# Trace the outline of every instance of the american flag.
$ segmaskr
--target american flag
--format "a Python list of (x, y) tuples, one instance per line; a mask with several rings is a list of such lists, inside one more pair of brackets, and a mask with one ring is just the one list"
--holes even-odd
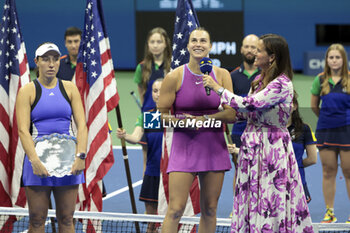
[[(17, 94), (20, 87), (30, 82), (29, 68), (26, 53), (25, 46), (21, 34), (14, 0), (5, 0), (3, 15), (0, 25), (0, 123), (1, 132), (0, 137), (0, 205), (9, 207), (17, 205), (23, 207), (26, 203), (24, 192), (20, 185), (20, 180), (22, 172), (22, 167), (24, 155), (24, 151), (19, 140), (16, 120), (15, 105)], [(2, 229), (4, 222), (1, 222), (0, 229)]]
[(173, 39), (173, 47), (171, 68), (174, 69), (177, 67), (187, 63), (189, 60), (189, 54), (187, 50), (187, 46), (190, 34), (195, 28), (199, 27), (199, 22), (191, 0), (178, 0), (178, 6), (177, 4), (175, 23)]
[(102, 211), (102, 194), (101, 181), (113, 164), (114, 160), (111, 141), (109, 133), (107, 113), (116, 107), (119, 101), (111, 53), (109, 40), (106, 31), (101, 2), (100, 0), (87, 0), (83, 33), (79, 51), (75, 77), (75, 81), (82, 98), (86, 115), (88, 131), (88, 142), (85, 175), (86, 183), (80, 186), (78, 196), (79, 206), (80, 210), (89, 211)]
[[(189, 62), (189, 55), (187, 49), (187, 45), (190, 33), (199, 26), (199, 23), (194, 9), (191, 0), (178, 0), (178, 3), (176, 11), (175, 27), (173, 39), (173, 46), (172, 69)], [(169, 177), (166, 171), (168, 166), (168, 162), (171, 149), (173, 132), (169, 127), (164, 133), (163, 138), (163, 145), (160, 171), (161, 169), (158, 202), (158, 214), (165, 215), (167, 210), (169, 200), (168, 181)], [(187, 216), (192, 216), (200, 213), (199, 197), (200, 193), (197, 177), (192, 184), (189, 196), (184, 213)], [(195, 227), (191, 230), (195, 233)]]

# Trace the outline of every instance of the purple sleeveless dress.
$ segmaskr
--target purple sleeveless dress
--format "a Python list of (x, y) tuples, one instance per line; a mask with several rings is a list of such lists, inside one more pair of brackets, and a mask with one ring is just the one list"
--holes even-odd
[[(224, 136), (223, 127), (220, 128), (183, 129), (175, 128), (172, 140), (170, 156), (167, 171), (168, 173), (176, 171), (183, 172), (197, 172), (231, 170), (231, 164)], [(220, 105), (220, 100), (219, 96), (212, 92), (210, 96), (207, 96), (202, 81), (202, 75), (194, 74), (185, 64), (184, 67), (182, 84), (179, 90), (176, 94), (176, 98), (173, 106), (175, 115), (179, 115), (186, 113), (196, 116), (201, 116), (205, 114), (209, 115), (217, 112)], [(216, 80), (213, 70), (209, 75)]]
[[(59, 88), (59, 81), (57, 81), (57, 85), (51, 89), (46, 88), (40, 84), (42, 91), (41, 97), (34, 108), (31, 112), (31, 118), (33, 129), (32, 135), (33, 139), (54, 133), (65, 134), (70, 135), (70, 128), (72, 112), (71, 106), (63, 96)], [(22, 182), (24, 186), (59, 186), (80, 184), (85, 182), (83, 173), (79, 175), (67, 175), (63, 177), (58, 177), (52, 176), (45, 178), (41, 178), (33, 173), (33, 170), (30, 162), (27, 156), (25, 156), (23, 168)]]

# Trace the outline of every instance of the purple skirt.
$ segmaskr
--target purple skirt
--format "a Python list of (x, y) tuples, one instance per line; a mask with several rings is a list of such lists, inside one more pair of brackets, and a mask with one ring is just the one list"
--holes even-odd
[(224, 135), (223, 128), (218, 129), (202, 129), (196, 130), (186, 129), (180, 130), (176, 129), (174, 130), (167, 172), (196, 172), (219, 171), (231, 170), (231, 163)]

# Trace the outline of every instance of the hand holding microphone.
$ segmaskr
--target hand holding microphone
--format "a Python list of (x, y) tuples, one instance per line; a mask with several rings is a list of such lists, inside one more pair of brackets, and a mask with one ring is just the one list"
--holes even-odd
[[(212, 70), (213, 66), (212, 61), (210, 58), (206, 57), (205, 57), (201, 59), (200, 62), (199, 67), (200, 65), (200, 70), (203, 74), (208, 75), (209, 75)], [(211, 88), (209, 87), (205, 87), (206, 93), (208, 97), (210, 94), (210, 92)]]

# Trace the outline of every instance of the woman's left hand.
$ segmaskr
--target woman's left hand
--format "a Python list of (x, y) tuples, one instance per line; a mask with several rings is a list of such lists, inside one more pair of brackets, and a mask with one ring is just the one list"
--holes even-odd
[(80, 174), (84, 171), (85, 167), (85, 160), (78, 158), (76, 158), (72, 167), (71, 173), (74, 175), (78, 175)]
[(201, 121), (202, 123), (201, 125), (203, 125), (204, 120), (205, 122), (205, 118), (202, 116), (195, 116), (185, 113), (182, 114), (184, 115), (186, 120), (190, 120), (190, 121), (194, 120), (194, 126), (196, 126), (192, 129), (198, 130), (199, 128), (196, 127), (197, 123), (197, 121)]
[(203, 78), (203, 84), (205, 87), (209, 87), (216, 92), (217, 92), (217, 90), (221, 87), (218, 83), (214, 81), (212, 77), (208, 75), (204, 75)]

